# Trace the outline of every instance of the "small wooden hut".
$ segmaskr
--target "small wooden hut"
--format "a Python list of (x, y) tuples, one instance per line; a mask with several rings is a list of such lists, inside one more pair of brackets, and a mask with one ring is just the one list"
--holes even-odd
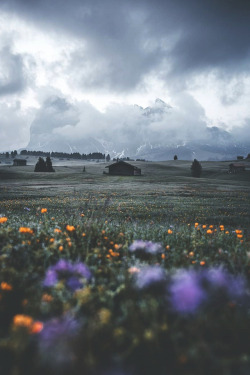
[(235, 174), (240, 172), (245, 171), (245, 164), (241, 163), (230, 163), (229, 166), (229, 173), (231, 173)]
[(105, 167), (109, 169), (109, 174), (112, 175), (130, 176), (141, 175), (141, 169), (126, 162), (122, 161), (118, 161), (118, 162), (112, 164)]
[(13, 166), (26, 166), (27, 162), (27, 160), (23, 159), (14, 159), (13, 162)]

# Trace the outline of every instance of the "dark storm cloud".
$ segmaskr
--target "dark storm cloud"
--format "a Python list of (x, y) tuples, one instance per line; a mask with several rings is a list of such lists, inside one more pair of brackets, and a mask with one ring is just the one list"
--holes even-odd
[(13, 94), (20, 92), (24, 89), (26, 85), (25, 70), (23, 59), (21, 55), (12, 53), (11, 49), (7, 45), (0, 50), (0, 97), (3, 96)]
[(248, 64), (250, 40), (250, 2), (241, 0), (185, 0), (125, 1), (108, 0), (104, 1), (60, 0), (2, 0), (2, 6), (6, 11), (15, 12), (48, 32), (63, 32), (68, 33), (82, 40), (82, 46), (72, 54), (70, 63), (72, 69), (77, 70), (79, 86), (90, 88), (111, 88), (115, 91), (120, 91), (134, 89), (148, 74), (159, 75), (167, 82), (182, 77), (183, 81), (195, 73), (205, 73), (210, 70), (236, 75), (240, 72), (250, 70)]

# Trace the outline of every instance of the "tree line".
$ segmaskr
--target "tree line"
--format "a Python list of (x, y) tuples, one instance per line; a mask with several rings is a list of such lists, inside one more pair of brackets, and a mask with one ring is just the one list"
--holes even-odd
[(51, 152), (37, 151), (21, 150), (20, 155), (48, 157), (60, 158), (79, 159), (83, 160), (96, 159), (105, 160), (105, 154), (99, 153), (101, 152), (96, 152), (85, 154), (81, 154), (78, 152), (71, 153), (59, 152)]

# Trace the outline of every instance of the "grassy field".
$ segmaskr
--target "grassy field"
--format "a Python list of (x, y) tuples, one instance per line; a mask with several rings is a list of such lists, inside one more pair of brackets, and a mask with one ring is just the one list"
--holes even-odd
[(142, 176), (128, 177), (104, 175), (106, 163), (100, 163), (62, 160), (53, 160), (54, 173), (34, 173), (35, 159), (29, 159), (27, 167), (0, 166), (0, 373), (6, 375), (72, 374), (103, 375), (109, 374), (132, 375), (170, 374), (199, 375), (205, 374), (244, 375), (250, 372), (249, 336), (250, 332), (250, 286), (250, 169), (237, 175), (227, 174), (229, 162), (202, 162), (202, 178), (192, 178), (190, 172), (191, 161), (134, 162), (142, 171)]

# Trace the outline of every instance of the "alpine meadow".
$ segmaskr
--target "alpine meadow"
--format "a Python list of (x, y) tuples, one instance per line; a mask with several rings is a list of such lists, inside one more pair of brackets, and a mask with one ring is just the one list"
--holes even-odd
[(0, 313), (1, 322), (0, 363), (1, 374), (36, 375), (45, 374), (188, 374), (236, 374), (247, 374), (250, 368), (249, 337), (250, 333), (249, 306), (250, 240), (249, 235), (250, 211), (250, 170), (235, 174), (228, 173), (228, 162), (202, 162), (202, 174), (200, 178), (191, 177), (191, 162), (178, 160), (163, 162), (133, 162), (142, 172), (141, 176), (114, 176), (104, 173), (107, 162), (62, 161), (53, 159), (54, 173), (34, 172), (34, 165), (20, 166), (0, 165), (1, 200), (0, 205), (1, 286)]

